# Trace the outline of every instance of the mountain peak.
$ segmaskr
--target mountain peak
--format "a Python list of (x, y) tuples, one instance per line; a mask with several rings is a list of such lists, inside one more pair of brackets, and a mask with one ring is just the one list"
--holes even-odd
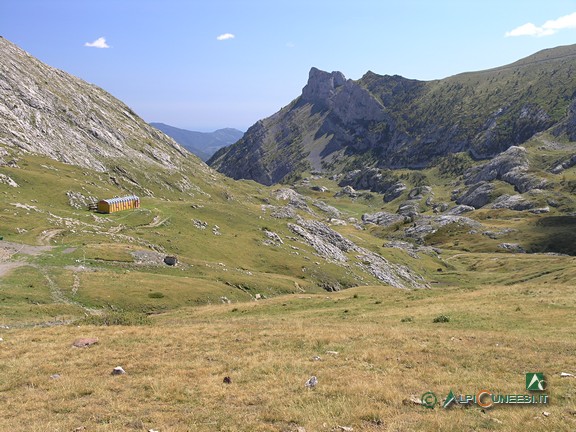
[(324, 102), (334, 95), (335, 89), (345, 84), (346, 82), (346, 78), (343, 73), (336, 71), (328, 72), (312, 67), (309, 73), (309, 77), (307, 85), (303, 88), (302, 95), (302, 99), (305, 101), (315, 103), (320, 102)]

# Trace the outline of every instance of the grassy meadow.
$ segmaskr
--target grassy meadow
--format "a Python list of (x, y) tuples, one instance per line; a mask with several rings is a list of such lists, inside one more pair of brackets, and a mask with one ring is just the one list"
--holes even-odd
[[(299, 208), (297, 215), (328, 222), (329, 217), (313, 205), (314, 198), (337, 208), (346, 224), (331, 227), (359, 245), (423, 276), (430, 288), (417, 290), (398, 289), (383, 285), (362, 269), (352, 251), (345, 266), (323, 258), (287, 228), (287, 219), (274, 218), (268, 206), (283, 207), (287, 203), (273, 197), (273, 190), (251, 182), (234, 182), (212, 173), (213, 181), (191, 176), (193, 186), (187, 194), (137, 178), (156, 195), (142, 197), (142, 209), (102, 216), (70, 204), (66, 191), (102, 198), (130, 192), (111, 183), (103, 173), (87, 173), (75, 167), (25, 154), (19, 161), (20, 168), (2, 168), (20, 187), (0, 186), (0, 295), (0, 430), (12, 431), (342, 431), (514, 431), (519, 429), (566, 431), (576, 430), (576, 377), (560, 377), (561, 372), (576, 374), (576, 257), (554, 253), (517, 254), (501, 250), (499, 243), (512, 241), (533, 252), (573, 252), (574, 219), (569, 187), (576, 176), (572, 168), (551, 189), (561, 205), (544, 216), (506, 210), (479, 210), (467, 215), (498, 236), (491, 237), (457, 224), (446, 225), (410, 251), (387, 245), (392, 240), (402, 240), (406, 225), (357, 227), (349, 219), (383, 210), (395, 212), (399, 201), (384, 204), (380, 195), (364, 193), (360, 198), (333, 197), (338, 185), (324, 177), (310, 182), (330, 189), (321, 193), (301, 183), (297, 187), (315, 214)], [(500, 406), (483, 410), (477, 406), (427, 409), (414, 401), (431, 390), (441, 402), (451, 390), (456, 394), (474, 394), (485, 388), (497, 394), (524, 394), (527, 372), (544, 372), (550, 405)], [(443, 178), (435, 167), (418, 175), (434, 186), (436, 199), (447, 201), (458, 180)], [(75, 338), (96, 337), (99, 343), (87, 348), (72, 348)], [(161, 262), (166, 255), (178, 256), (178, 266), (170, 267)], [(338, 283), (344, 290), (328, 293), (321, 286)], [(270, 242), (265, 232), (277, 232), (283, 242)], [(315, 389), (303, 385), (313, 375), (319, 379)], [(125, 368), (126, 375), (110, 375), (116, 365)]]

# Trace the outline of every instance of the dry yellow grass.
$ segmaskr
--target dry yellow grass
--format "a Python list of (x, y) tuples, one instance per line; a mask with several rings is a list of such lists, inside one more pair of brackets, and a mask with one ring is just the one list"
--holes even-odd
[[(327, 295), (296, 295), (249, 303), (188, 308), (155, 317), (153, 326), (133, 327), (66, 326), (38, 329), (5, 329), (0, 332), (0, 399), (5, 415), (0, 417), (0, 431), (71, 431), (82, 426), (88, 431), (122, 431), (155, 429), (161, 431), (296, 431), (299, 426), (309, 432), (338, 430), (339, 426), (353, 427), (355, 431), (425, 431), (518, 430), (519, 424), (526, 430), (572, 431), (576, 429), (576, 378), (560, 378), (560, 372), (575, 372), (576, 330), (573, 319), (576, 308), (576, 288), (566, 285), (543, 289), (532, 284), (508, 287), (496, 286), (474, 290), (444, 289), (408, 292), (382, 287), (364, 287)], [(426, 409), (405, 401), (429, 390), (444, 398), (451, 389), (456, 393), (475, 393), (484, 387), (499, 393), (525, 393), (525, 372), (545, 372), (552, 404), (545, 406), (500, 406), (484, 412), (476, 406), (464, 409)], [(98, 345), (81, 349), (71, 347), (75, 337), (99, 337)], [(313, 374), (320, 380), (315, 389), (304, 388), (304, 382)], [(431, 323), (440, 313), (452, 317), (449, 323)], [(120, 364), (128, 374), (112, 377), (111, 370)], [(231, 384), (222, 383), (225, 376), (231, 377)], [(400, 322), (410, 316), (413, 322)]]

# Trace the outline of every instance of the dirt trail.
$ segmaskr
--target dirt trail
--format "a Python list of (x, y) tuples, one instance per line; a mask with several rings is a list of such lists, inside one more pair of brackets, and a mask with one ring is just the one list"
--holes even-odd
[(5, 275), (11, 270), (18, 267), (25, 265), (25, 263), (16, 261), (17, 262), (0, 262), (0, 278)]
[(55, 237), (64, 231), (63, 229), (51, 229), (43, 231), (38, 237), (37, 240), (39, 244), (47, 246), (50, 246), (50, 241)]
[(149, 224), (141, 226), (141, 228), (154, 228), (162, 225), (168, 221), (169, 219), (169, 217), (163, 219), (159, 216), (155, 216), (154, 218)]
[(51, 249), (51, 246), (34, 246), (4, 241), (0, 241), (0, 277), (5, 275), (15, 268), (27, 265), (26, 261), (20, 260), (13, 260), (13, 256), (17, 254), (21, 254), (33, 256), (36, 256)]

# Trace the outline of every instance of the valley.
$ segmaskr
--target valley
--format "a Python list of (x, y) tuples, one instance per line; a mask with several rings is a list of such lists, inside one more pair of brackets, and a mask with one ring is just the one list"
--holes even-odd
[[(360, 141), (364, 128), (340, 137), (356, 144), (352, 152), (341, 141), (337, 150), (325, 128), (336, 123), (340, 134), (350, 114), (338, 101), (341, 89), (378, 109), (424, 85), (368, 73), (360, 84), (316, 70), (313, 74), (322, 84), (312, 85), (284, 111), (258, 123), (237, 143), (216, 153), (212, 165), (237, 180), (215, 170), (139, 118), (131, 109), (102, 90), (41, 63), (5, 39), (0, 39), (0, 304), (0, 400), (9, 416), (0, 417), (0, 429), (16, 431), (148, 430), (169, 431), (354, 431), (517, 430), (518, 423), (533, 430), (570, 431), (576, 427), (576, 329), (573, 318), (576, 308), (576, 146), (572, 140), (572, 102), (560, 96), (549, 115), (555, 121), (513, 140), (500, 136), (531, 121), (539, 111), (510, 108), (510, 123), (482, 129), (503, 138), (427, 155), (415, 143), (406, 153), (399, 147), (400, 129), (385, 152), (360, 151), (369, 140), (387, 133), (375, 110), (368, 141)], [(472, 395), (485, 388), (497, 394), (524, 394), (526, 373), (544, 372), (550, 405), (481, 407), (477, 405), (440, 407), (449, 392)], [(566, 76), (552, 94), (567, 95), (573, 47), (561, 58), (544, 53), (502, 69), (425, 84), (432, 93), (466, 86), (459, 81), (480, 80), (486, 87), (495, 74), (527, 74), (548, 74), (548, 60)], [(141, 208), (104, 214), (90, 210), (98, 200), (135, 194), (141, 199)], [(428, 410), (423, 404), (423, 394), (434, 391), (440, 403)], [(420, 152), (426, 164), (399, 164), (413, 152)], [(98, 339), (83, 349), (71, 346), (79, 338)], [(234, 176), (225, 166), (246, 170), (247, 176)], [(394, 164), (385, 159), (388, 150), (396, 152)], [(365, 92), (382, 90), (376, 102)], [(304, 386), (313, 375), (318, 378), (316, 386)], [(432, 118), (434, 111), (425, 104), (420, 107)], [(175, 265), (166, 265), (166, 257), (176, 257)], [(126, 374), (110, 374), (119, 365)]]

